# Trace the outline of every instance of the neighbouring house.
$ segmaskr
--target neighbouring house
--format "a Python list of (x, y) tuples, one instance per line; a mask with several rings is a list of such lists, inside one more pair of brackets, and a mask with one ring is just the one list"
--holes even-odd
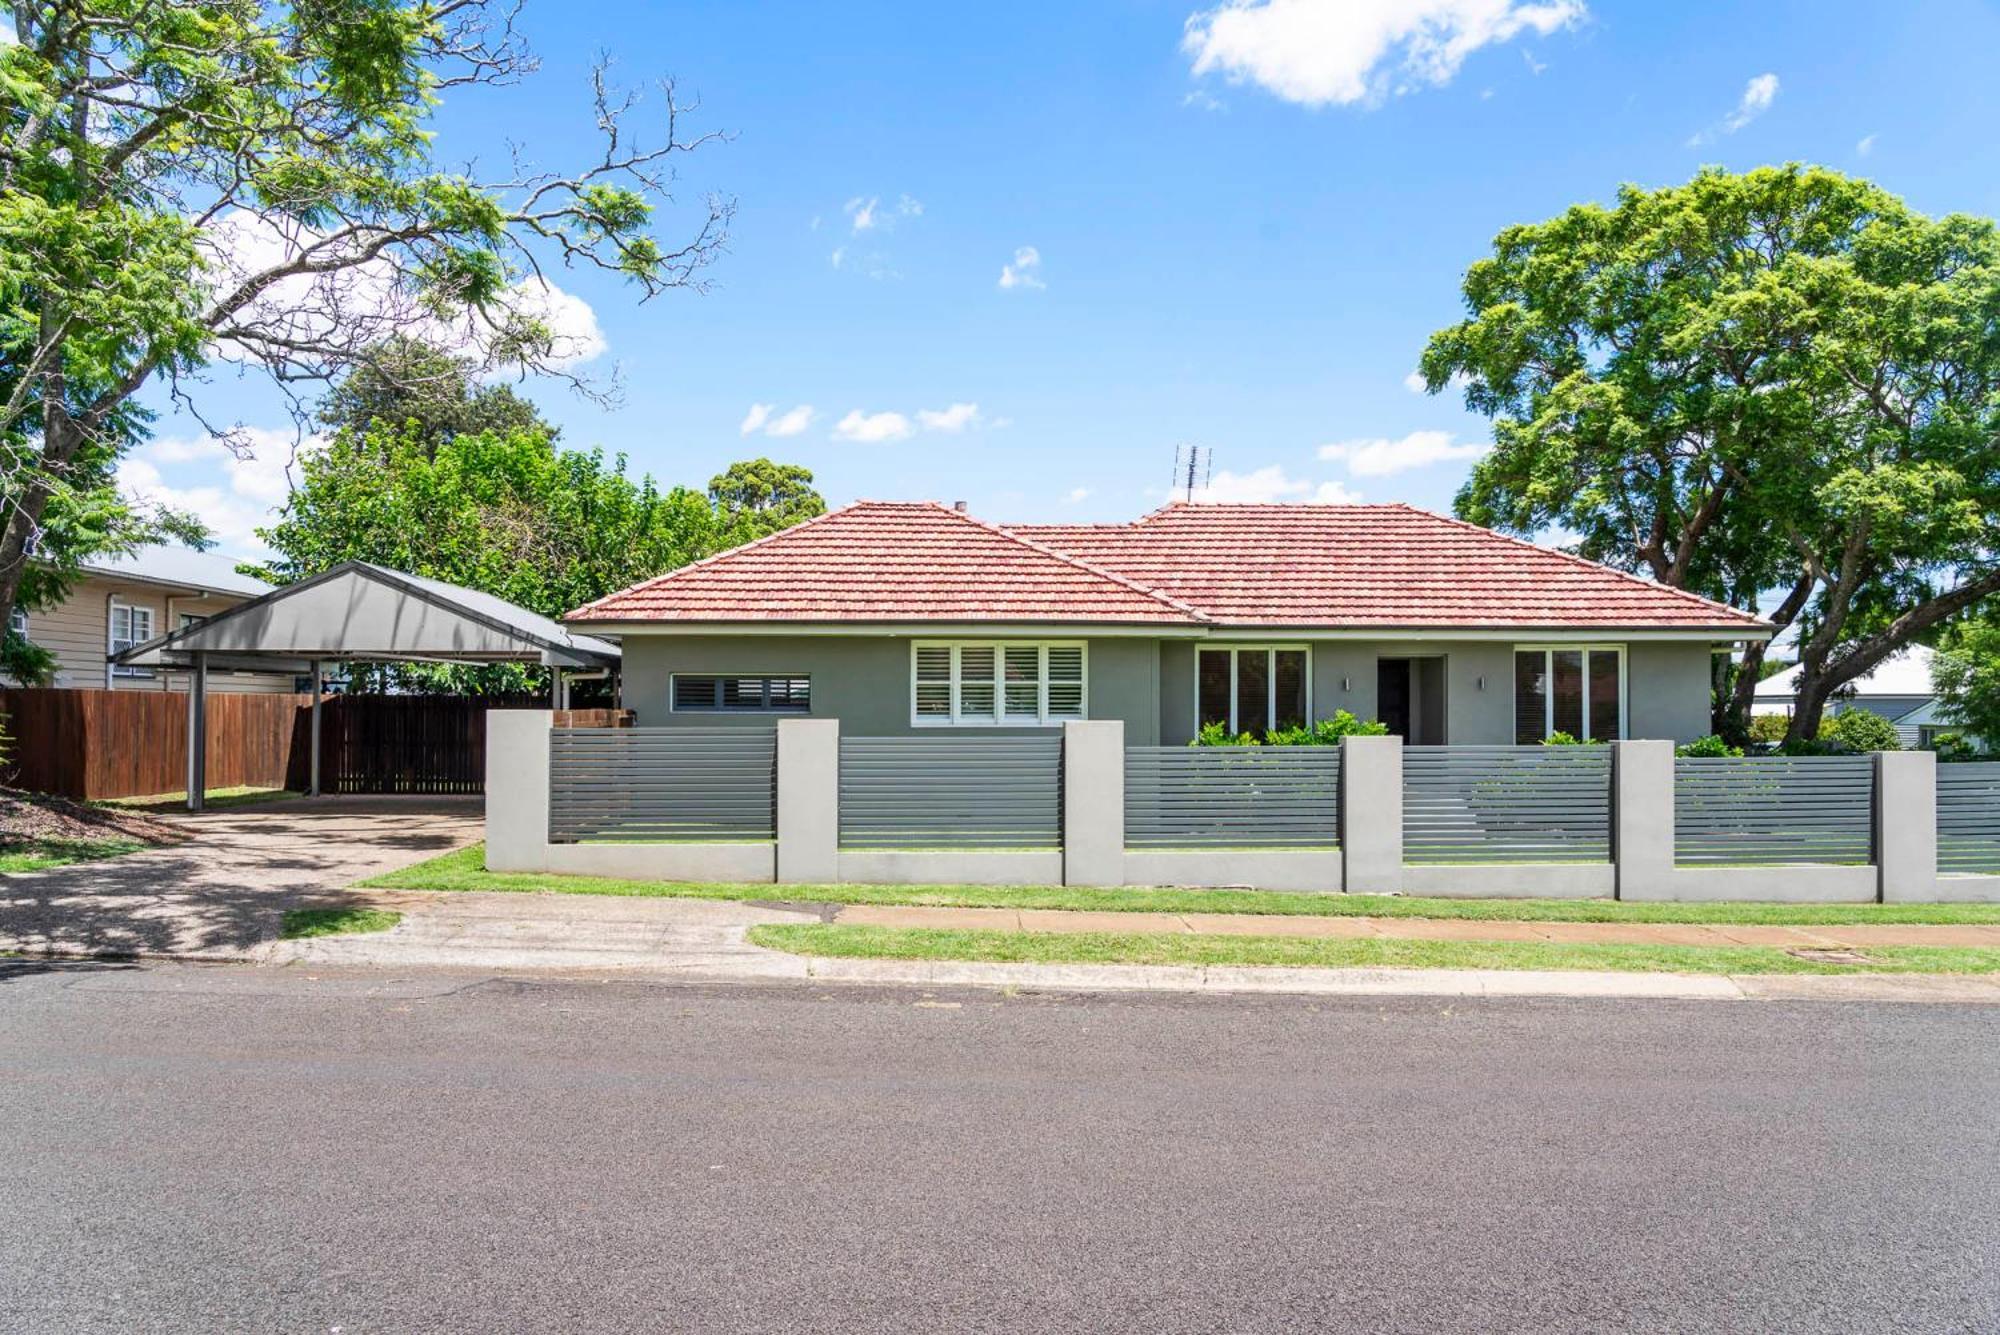
[(570, 624), (623, 642), (623, 702), (642, 726), (718, 726), (805, 715), (839, 719), (848, 735), (910, 734), (933, 729), (1027, 729), (1084, 719), (1122, 719), (1130, 746), (1183, 744), (1208, 722), (1251, 733), (1353, 711), (1419, 744), (1529, 744), (1558, 731), (1585, 739), (1661, 738), (1685, 741), (1710, 732), (1711, 655), (1718, 647), (1767, 638), (1772, 627), (1743, 611), (1408, 505), (1172, 504), (1129, 524), (998, 526), (941, 504), (860, 502), (604, 598), (568, 614)]
[[(237, 572), (231, 558), (180, 547), (148, 546), (129, 555), (89, 561), (64, 603), (36, 612), (13, 611), (11, 627), (56, 656), (55, 687), (130, 690), (186, 690), (188, 674), (151, 667), (112, 665), (108, 656), (155, 637), (191, 625), (270, 591), (272, 586)], [(210, 690), (274, 693), (301, 689), (291, 672), (220, 671), (211, 675)]]
[[(1960, 731), (1938, 718), (1938, 702), (1931, 674), (1933, 650), (1921, 645), (1911, 645), (1893, 654), (1838, 693), (1826, 706), (1830, 714), (1859, 708), (1894, 722), (1904, 748), (1930, 747), (1940, 734)], [(1753, 714), (1789, 716), (1795, 709), (1800, 668), (1796, 665), (1759, 683), (1753, 696)]]

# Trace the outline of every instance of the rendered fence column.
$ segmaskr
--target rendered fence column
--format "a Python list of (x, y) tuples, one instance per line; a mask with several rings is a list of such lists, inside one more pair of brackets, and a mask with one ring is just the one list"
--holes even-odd
[(1403, 887), (1403, 738), (1392, 736), (1348, 736), (1341, 740), (1342, 844), (1344, 859), (1344, 887), (1347, 893), (1400, 893)]
[(1124, 726), (1122, 720), (1066, 722), (1064, 726), (1063, 762), (1063, 825), (1064, 883), (1070, 885), (1121, 886), (1125, 883), (1124, 866)]
[(550, 811), (550, 736), (552, 713), (540, 710), (489, 710), (486, 715), (485, 866), (492, 871), (546, 871)]
[(1937, 780), (1935, 752), (1925, 751), (1875, 753), (1875, 841), (1880, 897), (1883, 902), (1925, 902), (1937, 898)]
[(1637, 740), (1614, 742), (1613, 773), (1613, 857), (1616, 864), (1616, 897), (1631, 900), (1672, 898), (1675, 851), (1675, 782), (1673, 742), (1664, 740)]
[(839, 721), (835, 719), (784, 719), (777, 724), (777, 819), (776, 880), (782, 883), (830, 884), (838, 880), (839, 782)]

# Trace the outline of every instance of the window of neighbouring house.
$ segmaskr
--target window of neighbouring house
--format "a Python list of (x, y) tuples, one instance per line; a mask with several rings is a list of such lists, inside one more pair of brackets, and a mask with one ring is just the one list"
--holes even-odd
[(1085, 645), (1080, 642), (1027, 643), (998, 641), (916, 642), (912, 649), (912, 724), (918, 726), (1042, 726), (1086, 717)]
[(1556, 732), (1583, 740), (1608, 741), (1622, 738), (1625, 692), (1623, 649), (1613, 646), (1518, 646), (1515, 655), (1515, 743), (1534, 746)]
[(674, 674), (671, 683), (671, 707), (674, 712), (810, 712), (810, 678), (805, 676), (754, 676), (707, 674)]
[(22, 608), (15, 607), (10, 612), (7, 624), (9, 630), (18, 637), (24, 638), (28, 637), (28, 616)]
[(1244, 646), (1224, 648), (1200, 648), (1197, 663), (1197, 726), (1219, 723), (1232, 733), (1247, 732), (1260, 735), (1271, 730), (1302, 726), (1309, 716), (1309, 655), (1304, 646)]
[[(113, 603), (110, 608), (109, 643), (108, 653), (114, 655), (154, 637), (154, 617), (152, 608)], [(114, 668), (114, 674), (120, 676), (147, 677), (153, 675), (150, 669), (120, 665)]]

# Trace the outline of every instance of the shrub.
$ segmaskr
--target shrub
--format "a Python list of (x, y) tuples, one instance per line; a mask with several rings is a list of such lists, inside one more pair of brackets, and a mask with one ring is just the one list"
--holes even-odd
[(1781, 714), (1753, 715), (1750, 721), (1749, 734), (1750, 741), (1770, 745), (1775, 745), (1783, 741), (1789, 725), (1789, 718)]
[(1893, 723), (1880, 715), (1861, 709), (1848, 709), (1822, 721), (1818, 734), (1819, 740), (1841, 749), (1857, 752), (1901, 750), (1900, 738)]
[(1361, 720), (1351, 712), (1343, 709), (1330, 718), (1320, 720), (1313, 724), (1269, 731), (1261, 739), (1248, 732), (1230, 734), (1223, 724), (1214, 722), (1202, 726), (1191, 746), (1319, 746), (1338, 745), (1343, 736), (1387, 736), (1387, 725), (1380, 722)]
[(1714, 757), (1727, 758), (1742, 757), (1745, 751), (1742, 747), (1733, 745), (1719, 735), (1710, 734), (1676, 748), (1676, 755), (1684, 757)]
[(1584, 740), (1559, 730), (1553, 732), (1543, 739), (1542, 746), (1584, 746), (1609, 744), (1603, 739)]
[(1189, 743), (1190, 746), (1212, 747), (1257, 745), (1257, 740), (1250, 732), (1230, 734), (1224, 725), (1218, 722), (1212, 722), (1202, 726), (1194, 740)]
[(1936, 753), (1938, 761), (1944, 763), (1975, 760), (1981, 758), (1981, 751), (1967, 738), (1959, 732), (1948, 732), (1934, 735), (1928, 748)]

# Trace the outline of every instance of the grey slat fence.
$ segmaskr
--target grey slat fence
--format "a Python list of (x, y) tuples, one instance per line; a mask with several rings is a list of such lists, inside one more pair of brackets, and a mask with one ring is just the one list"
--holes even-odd
[(551, 730), (549, 836), (551, 842), (749, 842), (775, 839), (776, 732), (770, 727), (676, 728), (558, 728)]
[(840, 847), (846, 849), (1056, 849), (1062, 845), (1062, 739), (1059, 730), (1043, 734), (982, 736), (961, 734), (841, 739), (839, 774)]
[(1331, 848), (1339, 845), (1340, 747), (1244, 747), (1128, 747), (1125, 768), (1125, 837), (1128, 848)]
[(1598, 863), (1611, 859), (1611, 747), (1410, 746), (1403, 753), (1404, 861), (1414, 864), (1511, 863)]
[(1937, 765), (1937, 865), (1940, 872), (1950, 874), (2000, 874), (2000, 762), (1960, 762)]
[(1870, 755), (1815, 757), (1770, 756), (1677, 758), (1675, 762), (1675, 859), (1679, 864), (1742, 865), (1795, 863), (1868, 864), (1873, 858), (1874, 761)]

